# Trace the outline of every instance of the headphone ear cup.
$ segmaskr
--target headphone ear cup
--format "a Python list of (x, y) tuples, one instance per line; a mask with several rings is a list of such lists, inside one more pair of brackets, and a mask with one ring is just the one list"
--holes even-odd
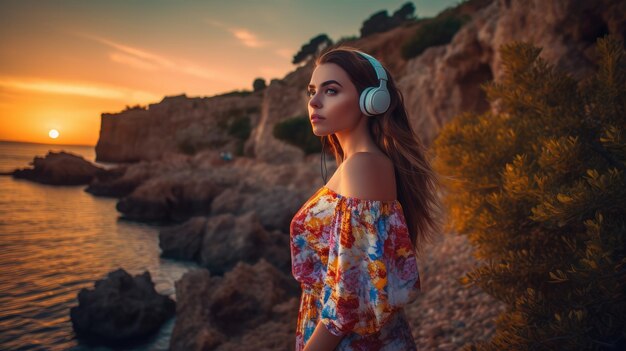
[(386, 88), (376, 87), (367, 87), (362, 93), (360, 97), (360, 104), (361, 110), (365, 115), (370, 116), (381, 114), (387, 111), (390, 105), (390, 98), (389, 93)]
[(369, 107), (369, 101), (368, 103), (370, 92), (376, 87), (368, 87), (361, 93), (359, 101), (360, 108), (364, 115), (371, 116), (374, 114), (370, 112)]
[(368, 93), (368, 100), (366, 100), (368, 110), (375, 114), (381, 114), (387, 111), (390, 105), (390, 96), (388, 90), (384, 88), (376, 87), (373, 92)]

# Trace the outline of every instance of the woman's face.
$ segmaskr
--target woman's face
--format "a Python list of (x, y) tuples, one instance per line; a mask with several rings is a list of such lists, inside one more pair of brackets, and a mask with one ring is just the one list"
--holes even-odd
[[(362, 116), (359, 106), (359, 96), (356, 88), (349, 78), (348, 74), (339, 66), (333, 63), (325, 63), (316, 67), (312, 75), (308, 88), (309, 101), (308, 106), (309, 117), (312, 124), (313, 132), (316, 136), (324, 136), (345, 130), (349, 131), (356, 127)], [(312, 119), (313, 115), (318, 115), (322, 117), (318, 120)]]

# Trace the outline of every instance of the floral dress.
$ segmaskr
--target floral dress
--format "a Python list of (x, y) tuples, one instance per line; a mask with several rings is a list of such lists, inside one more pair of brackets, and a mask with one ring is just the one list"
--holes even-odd
[(341, 195), (323, 185), (294, 215), (290, 225), (290, 242), (292, 261), (292, 274), (301, 285), (302, 289), (296, 333), (296, 350), (302, 350), (320, 320), (332, 334), (343, 337), (335, 350), (417, 350), (402, 307), (413, 300), (421, 289), (416, 257), (409, 236), (408, 228), (399, 200), (365, 200)]

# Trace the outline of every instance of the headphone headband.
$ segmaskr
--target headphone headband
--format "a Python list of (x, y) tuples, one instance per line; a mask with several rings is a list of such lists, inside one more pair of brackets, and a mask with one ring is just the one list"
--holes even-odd
[(382, 114), (386, 112), (390, 105), (390, 101), (391, 101), (389, 92), (386, 86), (388, 79), (387, 75), (381, 63), (373, 57), (360, 51), (355, 51), (368, 60), (374, 69), (380, 84), (378, 86), (368, 87), (363, 90), (359, 98), (359, 105), (362, 112), (368, 116), (373, 116)]
[(388, 79), (385, 71), (380, 62), (370, 55), (367, 54), (359, 51), (355, 51), (367, 59), (371, 64), (375, 70), (378, 79), (387, 81)]

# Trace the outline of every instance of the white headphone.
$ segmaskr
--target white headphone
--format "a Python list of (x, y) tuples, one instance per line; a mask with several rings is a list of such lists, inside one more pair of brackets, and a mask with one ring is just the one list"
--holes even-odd
[(385, 71), (381, 64), (374, 57), (359, 51), (355, 51), (367, 59), (372, 65), (375, 70), (377, 77), (380, 82), (380, 86), (368, 87), (361, 93), (359, 100), (360, 109), (365, 115), (370, 116), (378, 115), (386, 112), (390, 105), (390, 95), (386, 85), (388, 79)]

